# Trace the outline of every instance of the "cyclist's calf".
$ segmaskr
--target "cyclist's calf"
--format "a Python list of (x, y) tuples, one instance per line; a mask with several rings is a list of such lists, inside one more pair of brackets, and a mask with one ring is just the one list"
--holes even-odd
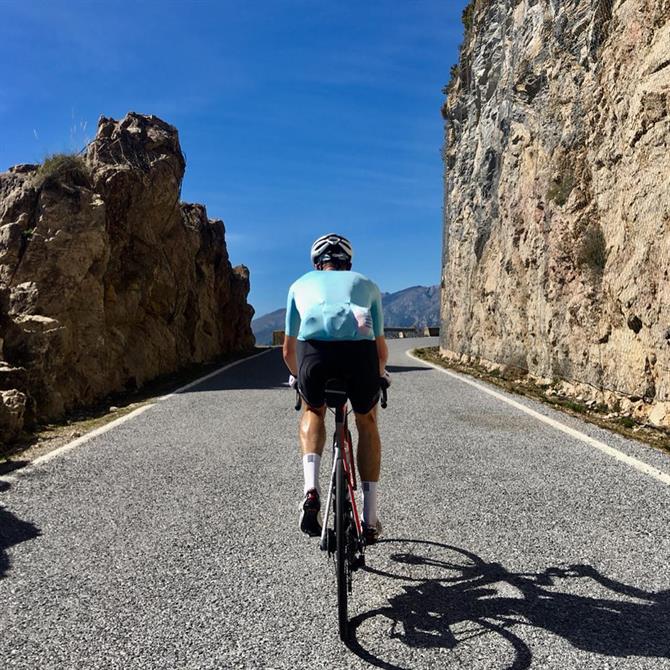
[(365, 414), (355, 414), (355, 418), (359, 436), (357, 455), (358, 467), (361, 480), (374, 482), (379, 481), (381, 457), (381, 443), (378, 429), (377, 416), (377, 409), (375, 406), (371, 411)]
[(325, 415), (326, 409), (325, 405), (321, 408), (313, 408), (306, 404), (304, 410), (301, 420), (299, 429), (300, 441), (303, 455), (314, 453), (321, 455), (323, 451), (326, 437), (325, 428)]

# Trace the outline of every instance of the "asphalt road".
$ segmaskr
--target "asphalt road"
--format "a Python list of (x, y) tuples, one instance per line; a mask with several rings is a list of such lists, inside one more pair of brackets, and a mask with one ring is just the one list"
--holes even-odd
[[(333, 565), (297, 528), (297, 504), (302, 492), (300, 461), (297, 454), (297, 420), (278, 350), (245, 362), (163, 402), (110, 431), (0, 486), (0, 669), (265, 668), (444, 668), (485, 669), (670, 668), (670, 487), (467, 384), (408, 359), (403, 350), (420, 342), (393, 341), (390, 368), (395, 375), (388, 408), (381, 415), (384, 449), (379, 506), (387, 540), (368, 550), (368, 572), (356, 574), (352, 607), (354, 638), (348, 650), (337, 638)], [(527, 404), (669, 473), (669, 457), (525, 400)]]

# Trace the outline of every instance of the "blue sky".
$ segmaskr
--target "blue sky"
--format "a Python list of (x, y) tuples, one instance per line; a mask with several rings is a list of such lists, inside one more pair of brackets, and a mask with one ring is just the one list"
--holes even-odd
[(188, 164), (182, 194), (185, 201), (205, 203), (210, 216), (224, 219), (231, 261), (250, 266), (252, 289), (250, 300), (260, 315), (283, 305), (288, 284), (309, 268), (309, 248), (314, 238), (329, 231), (348, 235), (355, 247), (355, 268), (373, 278), (386, 291), (440, 282), (442, 171), (440, 156), (443, 128), (440, 112), (442, 92), (462, 38), (461, 14), (466, 1), (406, 0), (356, 2), (316, 0), (105, 2), (74, 0), (0, 0), (0, 60), (5, 66), (0, 84), (0, 171), (18, 162), (38, 162), (48, 153), (77, 150), (93, 137), (100, 114), (120, 118), (129, 110), (156, 115), (177, 126)]

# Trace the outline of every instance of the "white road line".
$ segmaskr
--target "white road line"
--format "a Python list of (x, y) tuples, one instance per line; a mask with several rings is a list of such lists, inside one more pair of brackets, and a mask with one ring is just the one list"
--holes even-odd
[(151, 403), (139, 407), (131, 412), (116, 419), (85, 434), (71, 442), (64, 445), (35, 459), (25, 468), (17, 471), (17, 473), (22, 473), (65, 453), (97, 436), (107, 432), (141, 414), (152, 407), (155, 403)]
[(256, 354), (238, 360), (223, 366), (185, 385), (166, 395), (159, 397), (153, 402), (141, 406), (133, 411), (99, 427), (66, 444), (35, 459), (23, 468), (16, 470), (10, 475), (0, 476), (0, 481), (11, 482), (17, 481), (16, 476), (28, 473), (38, 466), (53, 459), (102, 434), (138, 416), (158, 403), (173, 397), (213, 377), (242, 363), (265, 354), (273, 349), (269, 348)]
[(438, 365), (424, 360), (414, 355), (411, 350), (407, 350), (406, 355), (414, 360), (431, 367), (460, 381), (470, 385), (524, 412), (566, 434), (596, 448), (614, 458), (648, 475), (665, 484), (670, 486), (670, 475), (648, 464), (618, 450), (601, 441), (589, 436), (554, 419), (538, 412), (482, 384), (467, 377), (444, 368)]

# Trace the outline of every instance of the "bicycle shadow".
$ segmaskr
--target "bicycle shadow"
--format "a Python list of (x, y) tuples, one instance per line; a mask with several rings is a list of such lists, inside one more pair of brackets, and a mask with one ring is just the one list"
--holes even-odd
[(433, 369), (427, 366), (401, 365), (386, 364), (386, 369), (389, 373), (393, 373), (393, 374), (409, 372), (422, 371), (431, 371)]
[[(391, 554), (387, 570), (367, 568), (368, 572), (403, 582), (401, 592), (387, 600), (389, 605), (357, 615), (350, 623), (351, 637), (348, 647), (354, 653), (372, 665), (390, 670), (406, 670), (393, 657), (386, 658), (365, 647), (363, 629), (381, 623), (386, 636), (412, 649), (456, 649), (470, 644), (478, 637), (496, 635), (506, 644), (513, 660), (501, 658), (501, 668), (508, 670), (526, 670), (532, 664), (532, 652), (524, 637), (525, 629), (540, 629), (565, 639), (576, 648), (596, 654), (613, 657), (636, 656), (663, 659), (670, 658), (670, 590), (655, 592), (628, 585), (605, 576), (591, 566), (582, 564), (548, 568), (542, 572), (519, 573), (510, 571), (498, 563), (487, 563), (472, 552), (445, 544), (419, 540), (385, 540), (386, 544), (397, 545), (400, 551)], [(582, 595), (585, 587), (605, 595)], [(569, 592), (562, 583), (582, 593)], [(381, 626), (376, 625), (377, 637)]]
[[(23, 521), (16, 516), (4, 507), (0, 507), (0, 580), (4, 577), (10, 566), (10, 561), (7, 549), (22, 542), (33, 539), (39, 536), (41, 532), (37, 526), (30, 522)], [(11, 486), (6, 482), (2, 482), (2, 491), (5, 491)]]

